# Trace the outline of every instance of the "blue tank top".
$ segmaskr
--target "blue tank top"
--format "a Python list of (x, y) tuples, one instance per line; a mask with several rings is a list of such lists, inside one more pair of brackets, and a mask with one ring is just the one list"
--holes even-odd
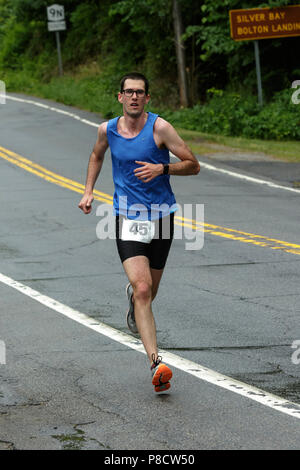
[(142, 166), (134, 161), (143, 161), (151, 163), (169, 163), (169, 153), (168, 149), (159, 149), (154, 141), (153, 132), (153, 128), (158, 115), (148, 111), (148, 117), (146, 123), (141, 131), (136, 137), (130, 138), (125, 138), (118, 133), (117, 129), (117, 125), (119, 117), (109, 120), (107, 127), (107, 137), (111, 152), (113, 177), (115, 188), (113, 201), (114, 213), (124, 215), (131, 219), (139, 218), (141, 220), (154, 220), (168, 215), (176, 210), (176, 201), (169, 182), (169, 175), (160, 175), (148, 183), (144, 183), (135, 176), (134, 169)]

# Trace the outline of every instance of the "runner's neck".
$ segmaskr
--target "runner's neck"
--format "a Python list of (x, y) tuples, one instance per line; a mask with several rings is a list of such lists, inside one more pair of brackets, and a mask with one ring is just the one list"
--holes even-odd
[(119, 119), (118, 124), (118, 132), (125, 137), (136, 137), (142, 130), (146, 124), (148, 117), (148, 113), (144, 112), (137, 118), (135, 118), (130, 116), (126, 114)]

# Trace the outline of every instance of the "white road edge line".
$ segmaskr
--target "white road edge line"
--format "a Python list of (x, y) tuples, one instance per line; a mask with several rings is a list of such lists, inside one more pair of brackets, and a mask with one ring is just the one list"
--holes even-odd
[(266, 185), (272, 188), (285, 190), (296, 193), (300, 194), (300, 190), (298, 189), (293, 188), (277, 184), (270, 181), (264, 180), (262, 179), (249, 176), (221, 168), (216, 167), (213, 165), (202, 162), (198, 160), (200, 164), (204, 168), (208, 170), (214, 171), (225, 174), (229, 176), (237, 178), (253, 183), (264, 185)]
[[(265, 391), (236, 380), (196, 363), (164, 350), (158, 351), (163, 357), (164, 362), (168, 363), (176, 368), (207, 382), (250, 399), (275, 410), (299, 419), (300, 417), (300, 405), (289, 401)], [(0, 274), (0, 282), (14, 289), (57, 312), (121, 344), (144, 354), (145, 352), (143, 345), (139, 340), (110, 326), (98, 321), (87, 315), (55, 300), (1, 273)]]
[(25, 103), (30, 104), (46, 109), (62, 114), (77, 120), (85, 124), (95, 127), (99, 127), (99, 123), (96, 123), (82, 118), (78, 115), (74, 113), (71, 113), (62, 109), (51, 106), (32, 100), (14, 97), (6, 94), (6, 99), (10, 99), (11, 100)]
[[(225, 174), (232, 177), (244, 180), (248, 182), (264, 185), (271, 187), (271, 188), (284, 190), (296, 193), (300, 193), (299, 189), (292, 188), (274, 183), (273, 182), (249, 176), (236, 172), (231, 171), (216, 167), (216, 166), (198, 160), (202, 167), (208, 170), (217, 172)], [(77, 120), (85, 124), (95, 127), (99, 127), (99, 123), (97, 123), (81, 118), (80, 116), (61, 109), (38, 102), (31, 100), (10, 96), (6, 93), (6, 98), (9, 99), (30, 104), (50, 110), (67, 116)], [(170, 151), (170, 156), (174, 158), (178, 158), (176, 157)]]

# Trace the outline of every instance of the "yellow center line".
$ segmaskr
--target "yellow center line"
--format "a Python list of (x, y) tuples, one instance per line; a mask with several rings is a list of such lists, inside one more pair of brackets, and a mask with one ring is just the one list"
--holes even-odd
[[(291, 243), (261, 235), (254, 234), (226, 227), (206, 223), (175, 215), (174, 224), (187, 227), (215, 236), (263, 247), (267, 247), (275, 250), (279, 250), (298, 255), (300, 255), (300, 244)], [(47, 181), (65, 188), (69, 189), (83, 195), (85, 187), (81, 183), (62, 176), (49, 170), (42, 166), (28, 159), (0, 146), (0, 157), (13, 164)], [(94, 189), (94, 199), (113, 205), (113, 196)]]
[[(193, 223), (191, 224), (197, 224), (192, 227), (208, 233), (219, 236), (222, 236), (226, 238), (231, 238), (235, 240), (240, 241), (247, 243), (251, 243), (256, 244), (262, 246), (267, 246), (273, 249), (282, 249), (287, 247), (296, 248), (300, 249), (300, 244), (291, 243), (261, 235), (254, 234), (238, 230), (206, 223), (198, 222), (194, 220), (175, 216), (176, 219), (183, 221), (188, 221)], [(212, 229), (222, 230), (222, 233)], [(280, 246), (274, 246), (279, 244)], [(238, 236), (243, 235), (244, 237)], [(261, 240), (254, 240), (259, 239)]]
[[(10, 162), (22, 168), (27, 171), (36, 175), (48, 181), (67, 188), (82, 194), (84, 191), (84, 185), (55, 173), (30, 160), (15, 153), (0, 146), (0, 156)], [(95, 189), (94, 194), (95, 199), (104, 201), (105, 202), (112, 203), (113, 198), (109, 195), (96, 190)]]

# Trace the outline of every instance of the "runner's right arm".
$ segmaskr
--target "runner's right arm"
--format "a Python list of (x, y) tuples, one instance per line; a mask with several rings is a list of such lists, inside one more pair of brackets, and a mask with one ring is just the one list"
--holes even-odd
[(107, 121), (99, 126), (98, 131), (97, 139), (90, 157), (88, 166), (87, 175), (84, 194), (78, 206), (85, 214), (89, 214), (92, 209), (91, 205), (93, 201), (93, 189), (99, 174), (101, 170), (104, 158), (105, 153), (108, 147), (107, 132), (106, 134), (107, 126)]

